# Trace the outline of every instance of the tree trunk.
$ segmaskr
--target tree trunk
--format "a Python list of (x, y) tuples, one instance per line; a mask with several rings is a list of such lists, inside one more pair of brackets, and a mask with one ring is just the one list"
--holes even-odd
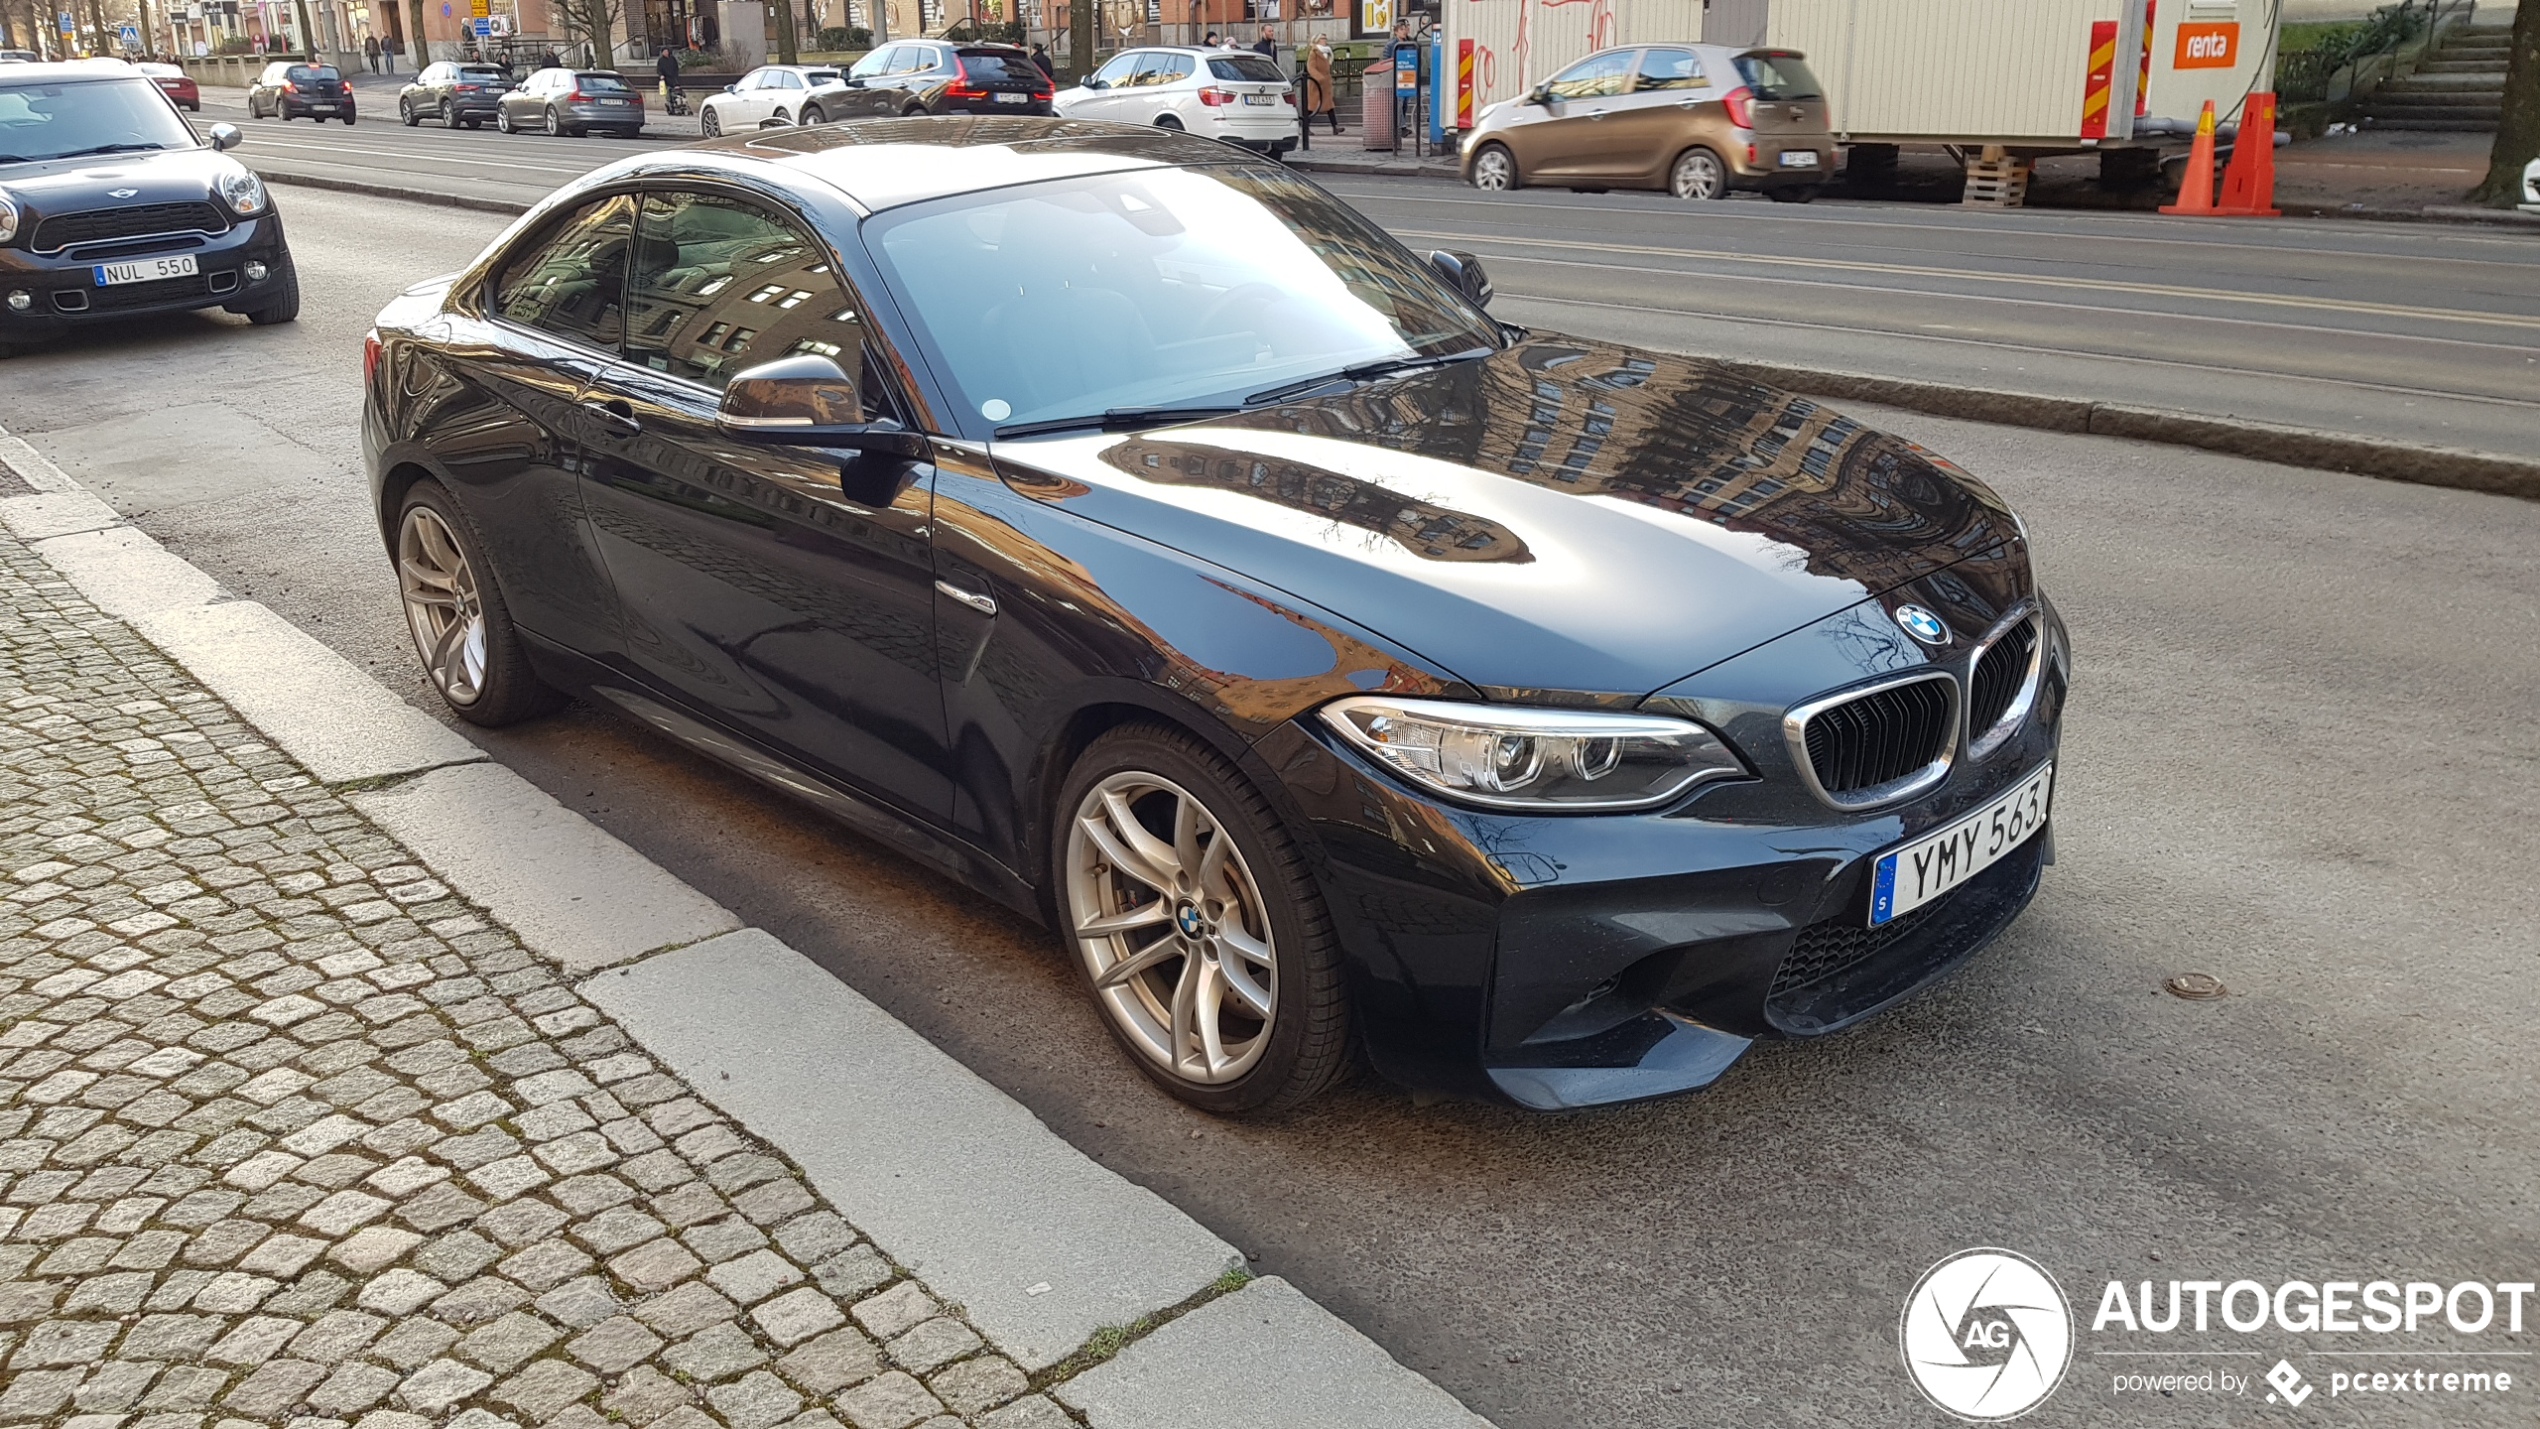
[(2469, 196), (2471, 202), (2508, 208), (2519, 200), (2522, 171), (2540, 152), (2540, 0), (2524, 0), (2517, 10), (2510, 46), (2504, 101), (2487, 177)]
[(1094, 0), (1070, 0), (1070, 62), (1075, 82), (1080, 83), (1094, 72), (1096, 51), (1096, 8)]
[(778, 33), (778, 62), (787, 65), (798, 64), (798, 26), (792, 0), (775, 0), (776, 26)]
[(92, 55), (102, 55), (108, 53), (107, 29), (100, 0), (90, 0), (89, 7), (91, 26), (94, 36), (94, 47), (91, 51)]
[(319, 59), (319, 36), (313, 25), (307, 0), (295, 0), (296, 15), (300, 32), (301, 47), (305, 55), (314, 63)]
[(410, 61), (410, 71), (418, 72), (431, 62), (424, 27), (425, 15), (424, 0), (408, 0), (410, 29), (405, 45)]

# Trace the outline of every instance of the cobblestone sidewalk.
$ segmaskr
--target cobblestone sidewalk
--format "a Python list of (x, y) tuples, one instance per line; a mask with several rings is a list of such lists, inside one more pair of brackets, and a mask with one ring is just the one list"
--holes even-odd
[(571, 1429), (839, 1429), (1056, 1429), (1076, 1422), (818, 1199), (798, 1174), (655, 1063), (566, 984), (119, 622), (101, 615), (19, 542), (0, 535), (0, 1387), (0, 1424), (98, 1429), (416, 1429), (551, 1425)]

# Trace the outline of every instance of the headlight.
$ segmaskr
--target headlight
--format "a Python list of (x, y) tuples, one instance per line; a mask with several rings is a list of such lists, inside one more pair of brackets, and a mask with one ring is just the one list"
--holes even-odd
[(242, 166), (224, 172), (215, 183), (221, 199), (239, 216), (252, 216), (262, 211), (266, 203), (266, 191), (259, 177)]
[(14, 241), (20, 222), (20, 210), (12, 199), (4, 192), (0, 192), (0, 246)]
[(1663, 716), (1477, 705), (1368, 696), (1341, 699), (1318, 712), (1328, 725), (1397, 774), (1456, 800), (1499, 808), (1606, 810), (1648, 807), (1669, 801), (1706, 780), (1741, 777), (1747, 770), (1721, 739), (1699, 724)]

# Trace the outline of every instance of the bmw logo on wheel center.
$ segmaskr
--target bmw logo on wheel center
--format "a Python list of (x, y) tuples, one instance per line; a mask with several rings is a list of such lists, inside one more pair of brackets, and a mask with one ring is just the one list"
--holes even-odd
[(2072, 1358), (2074, 1333), (2069, 1310), (2059, 1285), (2043, 1267), (2017, 1252), (1981, 1247), (1958, 1252), (1929, 1269), (1910, 1293), (1900, 1325), (1901, 1356), (1914, 1383), (1935, 1406), (1963, 1420), (1986, 1422), (2014, 1419), (2042, 1403), (2055, 1390)]
[(1943, 646), (1949, 643), (1950, 634), (1946, 625), (1935, 613), (1919, 605), (1909, 603), (1899, 606), (1894, 612), (1894, 618), (1901, 628), (1916, 639), (1928, 645)]

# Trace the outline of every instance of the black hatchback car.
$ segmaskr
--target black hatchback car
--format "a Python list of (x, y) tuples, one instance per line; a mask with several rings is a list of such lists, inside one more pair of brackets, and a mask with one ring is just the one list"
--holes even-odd
[(233, 125), (215, 124), (203, 143), (154, 81), (129, 68), (73, 64), (0, 65), (0, 353), (93, 321), (220, 306), (260, 324), (292, 322), (300, 305), (296, 272), (271, 195), (255, 174), (225, 152), (241, 140)]
[(353, 90), (333, 66), (294, 61), (279, 61), (268, 65), (246, 93), (250, 118), (277, 117), (286, 121), (304, 116), (320, 122), (337, 118), (349, 126), (357, 121), (357, 104)]
[(408, 291), (379, 316), (366, 371), (365, 460), (416, 648), (451, 709), (484, 725), (524, 719), (576, 691), (787, 790), (1053, 928), (1130, 1057), (1176, 1096), (1222, 1113), (1295, 1105), (1366, 1056), (1399, 1082), (1548, 1109), (1627, 1100), (1707, 1085), (1759, 1038), (1819, 1036), (1853, 1024), (1970, 957), (2025, 907), (2041, 879), (2069, 655), (2015, 517), (1985, 485), (1916, 446), (1701, 361), (1501, 326), (1470, 256), (1413, 254), (1306, 179), (1233, 148), (1149, 128), (1050, 120), (870, 120), (741, 136), (609, 165), (554, 194), (462, 272)]
[(858, 60), (846, 77), (851, 87), (904, 90), (903, 114), (982, 114), (1046, 116), (1052, 113), (1053, 83), (1024, 50), (1011, 45), (965, 44), (932, 40), (911, 40), (887, 44)]

